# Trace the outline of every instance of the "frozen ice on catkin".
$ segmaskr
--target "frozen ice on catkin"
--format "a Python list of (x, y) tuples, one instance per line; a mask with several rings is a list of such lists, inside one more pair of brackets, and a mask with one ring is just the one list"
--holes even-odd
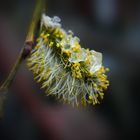
[(106, 73), (108, 70), (107, 68), (105, 69), (102, 64), (102, 54), (93, 50), (86, 49), (81, 47), (80, 43), (80, 39), (74, 35), (72, 31), (65, 31), (61, 26), (60, 21), (61, 21), (59, 17), (55, 16), (52, 18), (43, 14), (42, 16), (40, 33), (37, 39), (36, 44), (30, 55), (27, 60), (27, 64), (29, 69), (33, 72), (35, 80), (41, 83), (41, 88), (44, 88), (47, 95), (52, 95), (64, 102), (74, 105), (83, 105), (92, 104), (94, 105), (99, 103), (103, 98), (104, 94), (104, 90), (106, 90), (109, 85), (109, 81), (107, 79)]

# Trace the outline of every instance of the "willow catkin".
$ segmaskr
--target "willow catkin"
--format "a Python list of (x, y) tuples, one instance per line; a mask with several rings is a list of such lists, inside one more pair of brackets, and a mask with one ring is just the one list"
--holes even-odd
[(71, 31), (66, 32), (61, 26), (60, 22), (60, 18), (55, 16), (56, 17), (51, 18), (43, 14), (42, 16), (40, 33), (37, 39), (37, 42), (35, 46), (27, 60), (27, 65), (29, 69), (33, 72), (34, 77), (36, 81), (41, 83), (41, 88), (45, 88), (45, 93), (48, 95), (53, 95), (64, 102), (70, 103), (70, 104), (78, 106), (80, 104), (84, 105), (88, 104), (92, 104), (94, 105), (100, 103), (101, 99), (103, 99), (104, 94), (104, 90), (106, 90), (109, 85), (109, 81), (107, 79), (106, 73), (109, 69), (105, 69), (102, 65), (102, 54), (93, 50), (86, 49), (81, 47), (79, 38), (73, 35), (73, 32)]

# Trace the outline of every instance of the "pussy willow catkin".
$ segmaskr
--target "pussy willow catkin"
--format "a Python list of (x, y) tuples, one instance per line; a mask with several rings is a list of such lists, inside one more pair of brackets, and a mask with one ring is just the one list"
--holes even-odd
[(72, 31), (66, 32), (61, 26), (59, 17), (55, 17), (51, 18), (43, 14), (41, 22), (41, 28), (39, 36), (38, 35), (36, 46), (35, 46), (27, 60), (27, 64), (28, 68), (32, 71), (37, 82), (41, 82), (41, 88), (45, 88), (45, 93), (48, 95), (53, 95), (64, 102), (69, 103), (73, 105), (81, 105), (92, 104), (94, 105), (100, 103), (101, 99), (103, 99), (104, 94), (104, 90), (106, 90), (109, 85), (109, 82), (105, 73), (109, 70), (105, 69), (102, 65), (102, 54), (93, 50), (86, 49), (81, 47), (79, 38), (73, 35)]

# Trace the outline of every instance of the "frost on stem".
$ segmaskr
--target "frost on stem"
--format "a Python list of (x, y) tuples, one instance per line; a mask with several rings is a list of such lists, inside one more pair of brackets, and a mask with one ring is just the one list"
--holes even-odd
[(102, 54), (93, 50), (86, 49), (81, 47), (80, 43), (80, 39), (78, 37), (74, 36), (72, 31), (65, 31), (61, 26), (60, 22), (60, 18), (55, 16), (56, 17), (51, 18), (43, 14), (42, 16), (40, 33), (37, 39), (35, 48), (31, 52), (30, 56), (28, 57), (27, 62), (28, 68), (32, 71), (37, 82), (40, 82), (42, 86), (41, 88), (45, 88), (46, 95), (52, 95), (61, 100), (70, 104), (79, 106), (77, 105), (83, 104), (81, 105), (91, 104), (96, 105), (94, 104), (99, 104), (104, 95), (104, 90), (106, 90), (109, 85), (109, 81), (107, 79), (106, 73), (109, 69), (105, 69), (102, 65)]

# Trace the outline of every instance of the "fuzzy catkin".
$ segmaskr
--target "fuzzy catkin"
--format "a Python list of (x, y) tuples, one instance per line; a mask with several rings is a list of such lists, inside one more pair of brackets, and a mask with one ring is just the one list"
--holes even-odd
[(93, 50), (86, 49), (81, 47), (79, 38), (73, 35), (72, 31), (66, 32), (61, 26), (60, 22), (60, 18), (56, 17), (51, 18), (43, 14), (41, 22), (41, 28), (39, 36), (38, 35), (36, 46), (35, 46), (27, 60), (27, 65), (29, 69), (33, 72), (34, 77), (36, 81), (41, 83), (41, 88), (45, 88), (45, 93), (48, 95), (52, 95), (62, 101), (76, 106), (81, 105), (93, 104), (94, 105), (100, 103), (100, 100), (103, 99), (104, 94), (104, 90), (106, 90), (109, 85), (109, 81), (107, 79), (106, 73), (109, 69), (105, 69), (102, 65), (102, 54)]

